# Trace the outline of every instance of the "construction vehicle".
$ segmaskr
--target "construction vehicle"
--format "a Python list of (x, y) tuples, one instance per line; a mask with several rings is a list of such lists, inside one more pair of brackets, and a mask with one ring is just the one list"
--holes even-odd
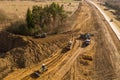
[(71, 41), (69, 41), (66, 47), (67, 52), (69, 50), (71, 50), (73, 42)]
[(39, 34), (35, 35), (35, 38), (43, 38), (47, 37), (47, 33), (41, 33), (43, 34)]
[(37, 78), (38, 77), (46, 71), (48, 70), (45, 64), (42, 64), (41, 68), (40, 69), (40, 70), (35, 71), (34, 74)]
[(86, 39), (84, 42), (83, 40), (82, 47), (86, 47), (86, 46), (90, 45), (91, 40), (90, 39)]
[(66, 53), (64, 52), (68, 51), (72, 49), (73, 42), (71, 41), (70, 41), (66, 44), (68, 45), (64, 48), (63, 47), (62, 53)]
[(91, 35), (92, 34), (86, 33), (84, 34), (80, 34), (80, 39), (84, 40), (89, 39), (90, 39)]
[(84, 43), (85, 43), (85, 47), (86, 46), (90, 44), (90, 39), (86, 39)]
[(45, 64), (42, 64), (41, 68), (42, 72), (44, 72), (48, 70)]
[(86, 47), (86, 46), (90, 45), (91, 40), (90, 40), (92, 35), (93, 36), (95, 35), (88, 33), (84, 33), (86, 34), (81, 34), (80, 37), (81, 40), (83, 40), (82, 47)]

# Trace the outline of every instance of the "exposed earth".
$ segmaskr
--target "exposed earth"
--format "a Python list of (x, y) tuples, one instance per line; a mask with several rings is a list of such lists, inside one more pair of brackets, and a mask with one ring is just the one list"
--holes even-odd
[[(85, 1), (81, 1), (81, 3), (74, 15), (69, 19), (74, 20), (74, 22), (70, 27), (70, 31), (68, 32), (60, 33), (62, 34), (51, 35), (46, 38), (37, 39), (27, 36), (28, 37), (17, 35), (16, 35), (6, 32), (1, 32), (0, 35), (0, 45), (2, 45), (0, 48), (0, 54), (1, 52), (0, 59), (0, 77), (4, 77), (4, 80), (115, 80), (120, 80), (120, 50), (120, 42), (115, 34), (112, 30), (109, 25), (105, 20), (103, 16), (100, 13), (94, 6), (89, 3)], [(89, 46), (83, 47), (82, 46), (83, 41), (78, 38), (80, 34), (84, 34), (85, 33), (89, 33), (95, 35), (91, 37), (91, 42)], [(39, 70), (41, 66), (43, 63), (47, 65), (48, 70), (42, 74), (41, 73), (40, 77), (36, 78), (33, 76), (34, 71)], [(74, 42), (73, 46), (71, 50), (64, 53), (62, 53), (63, 48), (64, 48), (69, 40), (71, 40)]]

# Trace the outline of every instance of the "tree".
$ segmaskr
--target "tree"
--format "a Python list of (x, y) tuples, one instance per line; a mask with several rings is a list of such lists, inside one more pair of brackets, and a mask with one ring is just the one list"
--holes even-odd
[(60, 5), (53, 2), (52, 4), (48, 6), (49, 5), (43, 6), (45, 7), (37, 6), (33, 6), (32, 11), (32, 13), (29, 8), (26, 15), (26, 19), (27, 25), (30, 29), (32, 26), (32, 29), (35, 25), (40, 27), (40, 30), (43, 30), (44, 28), (44, 31), (48, 31), (46, 30), (52, 31), (55, 29), (53, 28), (58, 28), (61, 23), (65, 20), (66, 16), (66, 14), (63, 8), (63, 4), (61, 7)]
[(28, 8), (26, 16), (27, 27), (30, 28), (34, 28), (35, 25), (33, 16), (31, 10)]
[(60, 20), (62, 24), (62, 22), (67, 16), (65, 13), (64, 8), (63, 10), (63, 5), (60, 6), (60, 5), (53, 2), (50, 6), (50, 12), (52, 16), (53, 20), (53, 24), (55, 28), (57, 25), (55, 24), (59, 24)]

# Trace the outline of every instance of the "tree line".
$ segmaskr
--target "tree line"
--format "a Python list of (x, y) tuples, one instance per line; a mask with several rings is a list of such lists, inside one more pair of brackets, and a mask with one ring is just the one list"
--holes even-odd
[(59, 4), (53, 2), (52, 4), (48, 5), (44, 6), (46, 7), (36, 6), (38, 5), (34, 6), (33, 7), (31, 11), (28, 7), (28, 9), (26, 15), (27, 28), (30, 29), (32, 28), (33, 29), (37, 27), (39, 27), (37, 28), (44, 32), (52, 32), (58, 28), (59, 27), (60, 27), (59, 25), (63, 24), (63, 23), (66, 19), (67, 15), (63, 8), (63, 5), (59, 5)]

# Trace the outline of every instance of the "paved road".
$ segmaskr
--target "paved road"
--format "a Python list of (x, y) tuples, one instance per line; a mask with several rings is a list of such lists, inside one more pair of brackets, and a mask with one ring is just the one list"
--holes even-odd
[(86, 0), (89, 2), (93, 4), (101, 13), (105, 18), (106, 20), (110, 25), (112, 29), (115, 33), (119, 40), (120, 40), (120, 29), (114, 22), (110, 22), (110, 18), (105, 14), (99, 6), (92, 1), (90, 0)]

